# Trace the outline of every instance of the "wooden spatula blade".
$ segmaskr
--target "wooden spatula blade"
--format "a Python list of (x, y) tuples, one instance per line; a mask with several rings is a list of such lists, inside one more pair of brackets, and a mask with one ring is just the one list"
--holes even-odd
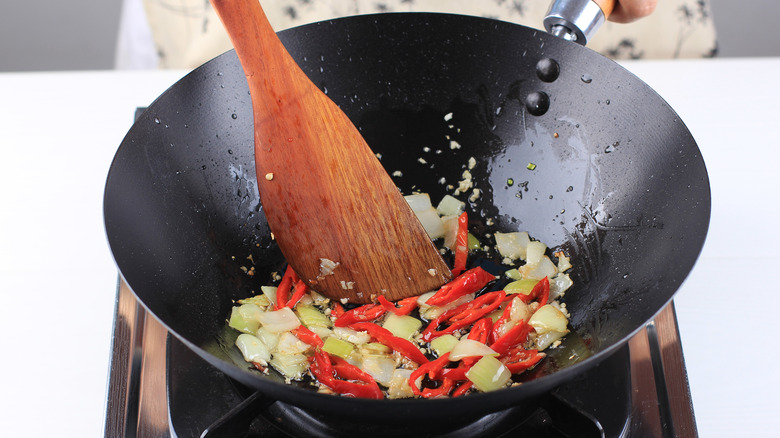
[(342, 111), (312, 83), (286, 51), (271, 27), (256, 0), (211, 0), (230, 36), (246, 74), (253, 103), (255, 130), (255, 153), (259, 191), (265, 215), (281, 250), (296, 273), (315, 290), (331, 298), (360, 303), (371, 302), (378, 294), (394, 300), (416, 295), (438, 288), (451, 278), (451, 273), (414, 214), (358, 131)]

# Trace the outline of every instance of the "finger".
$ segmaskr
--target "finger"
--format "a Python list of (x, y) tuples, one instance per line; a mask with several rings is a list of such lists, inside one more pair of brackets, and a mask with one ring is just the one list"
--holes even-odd
[(657, 0), (620, 0), (615, 7), (612, 13), (609, 17), (609, 21), (620, 23), (629, 23), (649, 15), (656, 9)]

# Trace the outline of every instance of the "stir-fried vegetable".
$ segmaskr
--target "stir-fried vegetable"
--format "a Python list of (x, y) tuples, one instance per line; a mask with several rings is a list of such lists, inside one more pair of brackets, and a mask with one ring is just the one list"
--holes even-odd
[(311, 291), (289, 266), (277, 286), (263, 285), (260, 294), (238, 301), (227, 323), (240, 332), (235, 344), (247, 362), (264, 371), (271, 367), (290, 380), (310, 379), (324, 392), (365, 398), (456, 397), (475, 391), (494, 391), (513, 384), (513, 377), (537, 365), (545, 356), (543, 350), (554, 347), (568, 332), (568, 311), (559, 300), (573, 283), (566, 271), (571, 268), (570, 259), (561, 252), (554, 253), (557, 263), (553, 262), (544, 243), (532, 240), (526, 232), (494, 233), (495, 247), (501, 261), (512, 265), (502, 274), (509, 282), (497, 282), (498, 278), (481, 267), (468, 267), (470, 251), (485, 251), (478, 239), (469, 233), (468, 216), (464, 203), (448, 195), (434, 208), (427, 194), (416, 194), (406, 198), (434, 239), (442, 238), (453, 259), (454, 280), (438, 289), (393, 303), (379, 294), (374, 303), (358, 306), (347, 306)]

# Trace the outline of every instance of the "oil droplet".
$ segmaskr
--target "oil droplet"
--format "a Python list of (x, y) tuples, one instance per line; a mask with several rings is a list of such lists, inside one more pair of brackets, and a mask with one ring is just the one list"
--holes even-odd
[(236, 118), (237, 120), (237, 115), (238, 114), (235, 113), (231, 114), (231, 118), (235, 120)]
[(536, 72), (539, 79), (545, 82), (552, 82), (556, 80), (559, 76), (560, 72), (560, 67), (558, 63), (554, 60), (549, 58), (544, 58), (539, 61), (536, 66)]
[(544, 92), (533, 92), (528, 95), (525, 100), (525, 105), (529, 113), (536, 116), (540, 116), (544, 114), (548, 111), (550, 104), (550, 100), (548, 95)]
[(583, 74), (581, 77), (582, 82), (589, 84), (592, 82), (593, 78), (588, 74)]
[(514, 185), (514, 180), (512, 178), (508, 178), (507, 181), (507, 185), (511, 187), (512, 186)]

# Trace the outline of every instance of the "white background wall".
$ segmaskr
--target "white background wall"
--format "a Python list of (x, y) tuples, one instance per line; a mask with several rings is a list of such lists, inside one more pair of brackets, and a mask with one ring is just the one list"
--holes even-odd
[[(4, 2), (0, 16), (0, 71), (77, 70), (112, 69), (122, 0), (10, 0)], [(710, 0), (719, 36), (720, 56), (780, 56), (780, 34), (775, 28), (780, 17), (780, 2), (773, 0)]]

